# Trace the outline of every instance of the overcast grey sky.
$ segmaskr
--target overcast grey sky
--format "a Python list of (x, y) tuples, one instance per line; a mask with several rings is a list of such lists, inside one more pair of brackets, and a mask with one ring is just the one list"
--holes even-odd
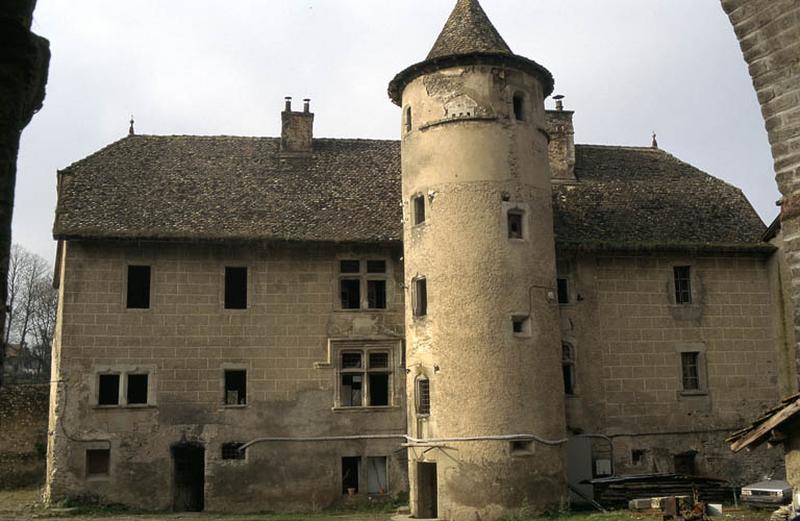
[[(426, 56), (456, 0), (130, 0), (39, 0), (33, 30), (51, 40), (52, 58), (45, 106), (22, 135), (13, 239), (52, 261), (55, 248), (51, 233), (55, 201), (56, 171), (127, 135), (129, 116), (134, 113), (137, 133), (278, 136), (284, 95), (312, 98), (316, 137), (397, 138), (401, 112), (387, 99), (386, 86), (395, 73)], [(717, 0), (482, 0), (482, 5), (514, 52), (538, 61), (554, 74), (557, 92), (566, 95), (565, 108), (575, 110), (576, 142), (648, 146), (654, 129), (662, 149), (741, 188), (767, 223), (775, 217), (777, 193), (767, 139), (756, 98), (733, 31)]]

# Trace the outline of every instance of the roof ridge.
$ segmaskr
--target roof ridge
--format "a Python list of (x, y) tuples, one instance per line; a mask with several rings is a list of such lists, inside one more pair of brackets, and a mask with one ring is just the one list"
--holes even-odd
[(431, 59), (449, 56), (476, 53), (487, 53), (513, 55), (512, 51), (490, 20), (480, 4), (478, 0), (458, 0), (456, 5), (426, 59)]

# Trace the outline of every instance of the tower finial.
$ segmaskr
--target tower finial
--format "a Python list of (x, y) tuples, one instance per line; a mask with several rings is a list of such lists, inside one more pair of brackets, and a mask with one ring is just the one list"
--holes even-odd
[(135, 134), (134, 125), (134, 117), (135, 116), (131, 115), (129, 130), (129, 135), (131, 135), (131, 136)]
[(652, 135), (652, 142), (651, 147), (657, 149), (659, 148), (657, 140), (657, 135), (655, 131), (654, 131)]

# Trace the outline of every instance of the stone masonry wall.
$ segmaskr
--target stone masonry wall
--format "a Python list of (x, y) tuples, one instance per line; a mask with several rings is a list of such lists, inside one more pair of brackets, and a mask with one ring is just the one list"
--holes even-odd
[[(781, 359), (776, 338), (779, 316), (774, 312), (767, 259), (763, 256), (710, 255), (706, 256), (581, 254), (572, 261), (572, 303), (562, 306), (562, 336), (575, 350), (577, 381), (575, 395), (568, 398), (569, 427), (578, 432), (600, 432), (613, 437), (616, 473), (673, 471), (673, 456), (696, 450), (695, 464), (701, 473), (747, 481), (781, 469), (780, 454), (774, 451), (738, 456), (730, 453), (723, 441), (725, 434), (752, 420), (779, 398), (777, 362)], [(701, 390), (683, 391), (681, 357), (682, 351), (699, 352)], [(692, 304), (675, 304), (673, 266), (691, 266)], [(631, 456), (633, 449), (645, 451), (636, 463)]]
[[(316, 443), (261, 443), (246, 450), (246, 460), (222, 460), (221, 444), (272, 436), (297, 437), (405, 433), (404, 378), (402, 351), (402, 267), (397, 249), (312, 246), (249, 247), (178, 244), (100, 244), (68, 242), (63, 250), (62, 321), (53, 358), (60, 385), (51, 415), (47, 498), (93, 494), (111, 501), (155, 509), (171, 508), (175, 486), (170, 448), (185, 441), (204, 447), (205, 509), (213, 511), (307, 510), (315, 505), (321, 508), (342, 500), (341, 457), (388, 457), (388, 495), (407, 490), (405, 453), (398, 450), (402, 439)], [(392, 403), (387, 407), (336, 407), (338, 353), (330, 339), (383, 345), (390, 354)], [(338, 258), (387, 260), (387, 307), (386, 311), (338, 310)], [(98, 406), (98, 375), (105, 371), (148, 373), (151, 390), (147, 406)], [(152, 266), (150, 309), (126, 309), (124, 296), (128, 263)], [(248, 266), (248, 309), (223, 309), (224, 266)], [(224, 369), (247, 370), (247, 405), (225, 406)], [(88, 475), (86, 450), (110, 449), (110, 472), (106, 475)], [(362, 465), (361, 497), (366, 498), (367, 468)]]
[(800, 3), (795, 0), (721, 0), (722, 6), (728, 15), (740, 44), (746, 62), (761, 106), (775, 163), (776, 178), (783, 198), (781, 219), (785, 238), (786, 257), (793, 274), (791, 283), (795, 312), (795, 330), (800, 329), (800, 277), (796, 271), (800, 266)]
[(49, 385), (6, 385), (0, 389), (0, 488), (16, 488), (41, 484), (45, 474), (45, 451), (47, 440), (47, 416), (49, 393)]

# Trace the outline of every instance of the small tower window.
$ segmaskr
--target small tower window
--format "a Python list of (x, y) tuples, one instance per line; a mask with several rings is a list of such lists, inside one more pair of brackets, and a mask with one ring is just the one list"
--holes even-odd
[(405, 113), (405, 128), (406, 132), (410, 132), (412, 129), (412, 110), (410, 106), (406, 108)]
[(562, 345), (562, 366), (564, 386), (564, 391), (566, 395), (575, 395), (575, 361), (574, 350), (572, 346), (566, 343)]
[(513, 107), (515, 119), (519, 121), (525, 121), (525, 96), (521, 93), (516, 93), (513, 98)]
[(413, 315), (416, 317), (421, 317), (427, 315), (427, 282), (425, 278), (419, 278), (414, 280), (412, 301), (413, 305)]
[(425, 222), (426, 218), (425, 198), (423, 194), (416, 195), (412, 199), (413, 213), (413, 224), (417, 225), (421, 224)]
[(508, 225), (508, 237), (511, 239), (523, 239), (524, 237), (523, 225), (524, 221), (524, 211), (515, 209), (513, 210), (509, 210), (507, 215)]
[(676, 304), (691, 304), (692, 300), (691, 283), (691, 274), (689, 266), (674, 266), (674, 273), (675, 299)]
[(513, 315), (512, 318), (512, 330), (515, 336), (527, 337), (531, 335), (530, 326), (530, 317), (526, 315)]
[(431, 406), (430, 395), (430, 384), (428, 378), (422, 377), (416, 381), (416, 399), (417, 415), (430, 415)]

